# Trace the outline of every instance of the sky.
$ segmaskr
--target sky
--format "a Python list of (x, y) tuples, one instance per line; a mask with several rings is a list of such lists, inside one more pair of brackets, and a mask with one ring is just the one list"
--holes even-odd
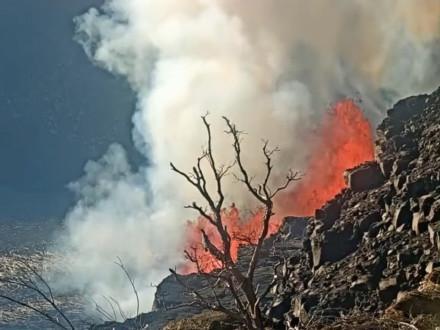
[(21, 220), (41, 220), (51, 218), (62, 218), (73, 202), (73, 196), (65, 185), (81, 176), (86, 161), (100, 157), (113, 141), (123, 145), (132, 161), (139, 161), (139, 156), (134, 150), (131, 140), (131, 118), (135, 105), (134, 96), (125, 80), (116, 77), (93, 65), (78, 43), (74, 41), (74, 27), (73, 18), (93, 5), (98, 5), (103, 1), (95, 0), (1, 0), (0, 5), (0, 165), (0, 221)]

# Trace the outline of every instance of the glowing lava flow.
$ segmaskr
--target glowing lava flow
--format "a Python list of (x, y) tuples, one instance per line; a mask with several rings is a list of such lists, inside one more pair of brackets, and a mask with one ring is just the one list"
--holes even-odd
[[(305, 175), (292, 191), (276, 201), (278, 209), (282, 209), (284, 214), (277, 214), (271, 221), (270, 235), (278, 230), (285, 215), (296, 215), (301, 216), (312, 215), (316, 209), (320, 207), (345, 187), (343, 172), (347, 169), (374, 158), (373, 136), (371, 126), (359, 107), (351, 100), (343, 100), (336, 103), (324, 117), (323, 122), (317, 135), (313, 148)], [(259, 235), (261, 223), (261, 212), (257, 211), (254, 215), (243, 219), (235, 205), (224, 211), (224, 223), (227, 227), (232, 237), (232, 256), (236, 261), (239, 245), (254, 242)], [(204, 229), (210, 239), (217, 247), (221, 247), (221, 241), (214, 227), (201, 218), (194, 222), (188, 222), (187, 230), (186, 249), (192, 256), (197, 258), (201, 269), (208, 272), (220, 266), (208, 252), (204, 250), (200, 230)], [(184, 274), (196, 271), (195, 264), (189, 261), (180, 269)], [(243, 241), (241, 237), (246, 237), (248, 241)]]
[[(259, 210), (253, 215), (244, 219), (240, 215), (239, 211), (235, 206), (231, 206), (223, 211), (223, 222), (227, 227), (232, 239), (231, 246), (232, 257), (236, 261), (239, 245), (256, 242), (261, 226), (261, 218), (262, 214)], [(214, 244), (221, 249), (222, 243), (220, 238), (214, 227), (203, 218), (199, 218), (196, 222), (188, 222), (186, 236), (186, 250), (194, 257), (198, 260), (199, 266), (202, 270), (208, 272), (219, 267), (219, 265), (215, 258), (212, 257), (210, 253), (204, 250), (203, 245), (201, 231), (203, 229)], [(192, 262), (187, 262), (181, 269), (181, 273), (189, 273), (197, 271), (195, 264)], [(280, 221), (275, 219), (271, 224), (270, 232), (273, 233), (278, 230)]]
[(342, 190), (345, 186), (343, 175), (345, 170), (374, 159), (374, 149), (372, 129), (370, 124), (363, 114), (360, 108), (351, 100), (344, 100), (335, 104), (325, 117), (319, 133), (319, 139), (312, 152), (304, 178), (297, 184), (288, 199), (290, 201), (288, 210), (290, 214), (299, 215), (312, 215), (314, 211)]

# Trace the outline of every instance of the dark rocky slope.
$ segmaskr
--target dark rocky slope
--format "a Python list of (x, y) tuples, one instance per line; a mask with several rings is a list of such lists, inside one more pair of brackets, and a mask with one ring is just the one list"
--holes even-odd
[(292, 294), (292, 306), (288, 315), (287, 325), (292, 326), (298, 322), (303, 323), (314, 314), (330, 320), (358, 308), (373, 315), (381, 313), (390, 305), (400, 292), (417, 288), (426, 275), (438, 266), (439, 257), (440, 209), (440, 89), (432, 94), (411, 97), (399, 102), (388, 112), (388, 116), (377, 129), (376, 154), (377, 161), (368, 163), (346, 172), (347, 188), (316, 212), (308, 225), (303, 257), (300, 264), (293, 265), (294, 270), (289, 278), (290, 286), (287, 290)]
[[(356, 310), (361, 310), (366, 316), (380, 316), (396, 299), (399, 293), (412, 290), (418, 287), (426, 276), (433, 275), (439, 265), (440, 231), (440, 89), (429, 95), (422, 95), (408, 98), (398, 102), (388, 113), (387, 117), (377, 129), (376, 160), (347, 171), (345, 176), (348, 187), (316, 212), (315, 216), (307, 220), (306, 236), (300, 241), (303, 220), (288, 219), (282, 231), (266, 241), (265, 256), (259, 267), (257, 281), (263, 286), (272, 281), (272, 267), (278, 255), (288, 256), (288, 263), (283, 274), (278, 274), (278, 284), (267, 302), (271, 327), (283, 329), (305, 328), (312, 318), (329, 324)], [(173, 306), (188, 302), (190, 298), (172, 277), (168, 277), (159, 285), (156, 295), (154, 311), (122, 324), (109, 324), (99, 328), (129, 329), (136, 323), (149, 324), (149, 329), (161, 329), (168, 321), (191, 316), (201, 311), (197, 308), (189, 307), (168, 310)], [(187, 276), (186, 281), (197, 288), (204, 287), (203, 281), (196, 276)], [(239, 262), (244, 264), (250, 252), (250, 247), (241, 248)]]

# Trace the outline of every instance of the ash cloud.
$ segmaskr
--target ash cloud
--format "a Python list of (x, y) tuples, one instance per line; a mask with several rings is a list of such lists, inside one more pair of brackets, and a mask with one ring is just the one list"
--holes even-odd
[[(392, 0), (388, 1), (348, 0), (335, 1), (315, 0), (242, 1), (230, 0), (107, 0), (101, 8), (93, 8), (76, 19), (77, 38), (92, 61), (101, 67), (128, 80), (138, 98), (137, 111), (133, 118), (133, 134), (136, 145), (153, 163), (149, 168), (133, 171), (128, 167), (120, 147), (112, 147), (102, 160), (88, 165), (85, 177), (72, 186), (78, 191), (80, 200), (67, 217), (68, 228), (60, 245), (65, 247), (72, 262), (73, 285), (78, 288), (88, 287), (94, 295), (113, 293), (130, 305), (129, 288), (116, 278), (118, 270), (111, 264), (117, 255), (123, 258), (140, 284), (159, 281), (168, 268), (179, 262), (184, 221), (194, 216), (183, 211), (182, 206), (198, 198), (186, 184), (169, 171), (169, 160), (184, 169), (190, 169), (203, 144), (204, 133), (198, 117), (209, 110), (214, 132), (216, 156), (224, 164), (231, 160), (230, 141), (223, 133), (224, 126), (219, 118), (225, 114), (247, 132), (245, 143), (246, 161), (257, 176), (262, 159), (258, 152), (262, 138), (269, 139), (282, 150), (277, 161), (280, 165), (279, 178), (289, 168), (305, 169), (307, 157), (310, 151), (303, 142), (308, 139), (328, 106), (342, 97), (361, 98), (363, 108), (372, 122), (376, 123), (382, 118), (384, 109), (397, 98), (432, 89), (438, 84), (439, 63), (440, 9), (437, 0)], [(253, 206), (235, 186), (226, 198), (245, 208)], [(151, 291), (144, 292), (144, 301), (151, 301)]]
[(134, 278), (137, 289), (142, 297), (141, 306), (144, 310), (151, 307), (154, 290), (153, 285), (167, 274), (167, 268), (163, 265), (174, 265), (180, 261), (176, 252), (180, 244), (183, 222), (179, 224), (163, 220), (169, 218), (175, 218), (180, 216), (164, 205), (163, 210), (155, 211), (151, 208), (150, 198), (143, 170), (134, 173), (128, 163), (123, 148), (119, 145), (115, 144), (110, 146), (106, 154), (96, 161), (90, 161), (86, 164), (83, 178), (69, 185), (79, 200), (77, 204), (66, 216), (66, 228), (59, 240), (59, 248), (66, 258), (62, 261), (67, 268), (68, 279), (64, 271), (61, 277), (55, 276), (56, 287), (64, 289), (80, 290), (85, 295), (90, 295), (104, 306), (102, 295), (116, 298), (125, 312), (129, 315), (136, 310), (134, 295), (125, 275), (115, 263), (120, 258)]

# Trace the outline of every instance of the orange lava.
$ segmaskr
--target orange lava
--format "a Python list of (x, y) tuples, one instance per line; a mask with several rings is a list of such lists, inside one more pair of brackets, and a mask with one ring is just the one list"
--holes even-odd
[[(231, 254), (234, 261), (237, 259), (239, 245), (255, 243), (259, 237), (263, 212), (258, 209), (254, 214), (247, 216), (242, 216), (238, 208), (233, 205), (223, 210), (223, 221), (232, 239), (231, 246)], [(198, 218), (196, 222), (188, 222), (186, 230), (186, 250), (194, 257), (198, 260), (199, 266), (202, 270), (208, 272), (218, 268), (220, 265), (216, 259), (208, 252), (204, 250), (202, 239), (201, 230), (203, 229), (216, 247), (222, 250), (222, 242), (219, 235), (214, 227), (204, 218)], [(196, 265), (193, 262), (189, 261), (179, 270), (183, 273), (191, 273), (197, 271)], [(278, 229), (282, 219), (274, 216), (271, 222), (269, 232), (274, 234)]]
[(343, 174), (345, 170), (374, 159), (374, 149), (372, 128), (359, 107), (351, 100), (343, 100), (336, 103), (325, 116), (319, 134), (319, 138), (313, 149), (304, 177), (294, 188), (288, 199), (291, 203), (287, 206), (290, 214), (301, 215), (312, 215), (316, 209), (320, 207), (342, 190), (346, 186), (344, 181)]
[[(374, 158), (373, 136), (371, 126), (359, 107), (351, 100), (343, 100), (336, 103), (324, 117), (320, 128), (311, 145), (312, 150), (305, 175), (290, 191), (276, 201), (277, 209), (284, 210), (272, 218), (269, 234), (275, 233), (279, 228), (285, 215), (292, 215), (303, 216), (312, 215), (316, 209), (320, 207), (345, 187), (343, 176), (345, 170)], [(234, 205), (224, 210), (224, 222), (232, 238), (232, 256), (236, 261), (239, 245), (254, 243), (260, 234), (262, 211), (258, 210), (251, 216), (243, 217)], [(209, 272), (220, 266), (214, 257), (204, 250), (202, 241), (201, 228), (205, 231), (212, 242), (220, 249), (222, 247), (220, 238), (213, 226), (204, 219), (200, 218), (194, 222), (188, 222), (186, 236), (186, 249), (192, 256), (197, 258), (200, 268), (204, 271)], [(179, 269), (183, 273), (191, 273), (197, 271), (195, 264), (189, 261)]]

